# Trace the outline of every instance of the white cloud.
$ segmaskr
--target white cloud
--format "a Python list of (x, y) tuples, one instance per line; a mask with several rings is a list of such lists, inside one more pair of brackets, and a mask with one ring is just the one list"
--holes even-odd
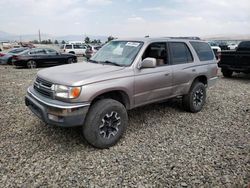
[(126, 20), (129, 22), (145, 22), (145, 21), (142, 17), (134, 16), (132, 17), (130, 17)]
[(85, 2), (89, 5), (99, 6), (111, 4), (112, 2), (112, 0), (88, 0)]

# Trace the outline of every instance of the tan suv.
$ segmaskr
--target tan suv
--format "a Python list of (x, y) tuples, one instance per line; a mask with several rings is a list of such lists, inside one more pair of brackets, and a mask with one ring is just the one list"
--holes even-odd
[(183, 105), (184, 109), (191, 112), (199, 112), (205, 103), (206, 99), (206, 88), (214, 84), (217, 78), (217, 66), (216, 59), (210, 46), (205, 42), (198, 40), (193, 40), (173, 38), (143, 38), (141, 39), (133, 39), (115, 40), (110, 42), (104, 46), (87, 62), (50, 68), (39, 71), (33, 85), (28, 88), (27, 94), (25, 100), (27, 106), (41, 119), (48, 124), (63, 126), (82, 126), (85, 139), (92, 145), (99, 148), (106, 148), (115, 144), (120, 138), (126, 129), (128, 122), (127, 110), (129, 110), (140, 106), (176, 97), (182, 97)]

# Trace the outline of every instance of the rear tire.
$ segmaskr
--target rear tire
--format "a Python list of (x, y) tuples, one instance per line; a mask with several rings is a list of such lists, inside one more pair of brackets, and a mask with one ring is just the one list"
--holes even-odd
[(196, 113), (200, 111), (204, 105), (206, 100), (206, 89), (204, 84), (200, 82), (194, 82), (192, 85), (190, 90), (188, 94), (184, 96), (183, 97), (183, 105), (185, 110), (191, 112)]
[(222, 69), (221, 71), (224, 77), (228, 78), (232, 77), (233, 71), (226, 69)]
[(127, 112), (124, 106), (119, 102), (115, 100), (111, 99), (102, 99), (93, 104), (90, 109), (88, 114), (86, 118), (85, 124), (83, 126), (83, 134), (88, 143), (97, 148), (108, 148), (116, 144), (119, 140), (125, 131), (128, 123), (128, 117)]
[(73, 58), (69, 58), (67, 61), (68, 64), (70, 64), (74, 63), (74, 59)]
[(37, 63), (33, 60), (29, 60), (27, 63), (27, 68), (32, 69), (37, 68)]

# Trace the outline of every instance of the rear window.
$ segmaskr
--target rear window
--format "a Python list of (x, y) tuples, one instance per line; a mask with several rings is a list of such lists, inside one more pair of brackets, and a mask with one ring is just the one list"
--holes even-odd
[(204, 42), (190, 42), (193, 47), (195, 50), (198, 56), (200, 61), (204, 61), (213, 60), (214, 58), (214, 54), (210, 46), (208, 46), (210, 45)]

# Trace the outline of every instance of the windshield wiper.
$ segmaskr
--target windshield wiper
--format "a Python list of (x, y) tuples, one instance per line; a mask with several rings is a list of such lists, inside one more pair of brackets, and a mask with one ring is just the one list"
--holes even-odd
[(91, 59), (89, 59), (88, 62), (96, 63), (99, 64), (99, 62)]
[(105, 62), (101, 62), (101, 63), (114, 65), (117, 66), (124, 66), (122, 65), (121, 65), (115, 62), (107, 61), (103, 61)]

